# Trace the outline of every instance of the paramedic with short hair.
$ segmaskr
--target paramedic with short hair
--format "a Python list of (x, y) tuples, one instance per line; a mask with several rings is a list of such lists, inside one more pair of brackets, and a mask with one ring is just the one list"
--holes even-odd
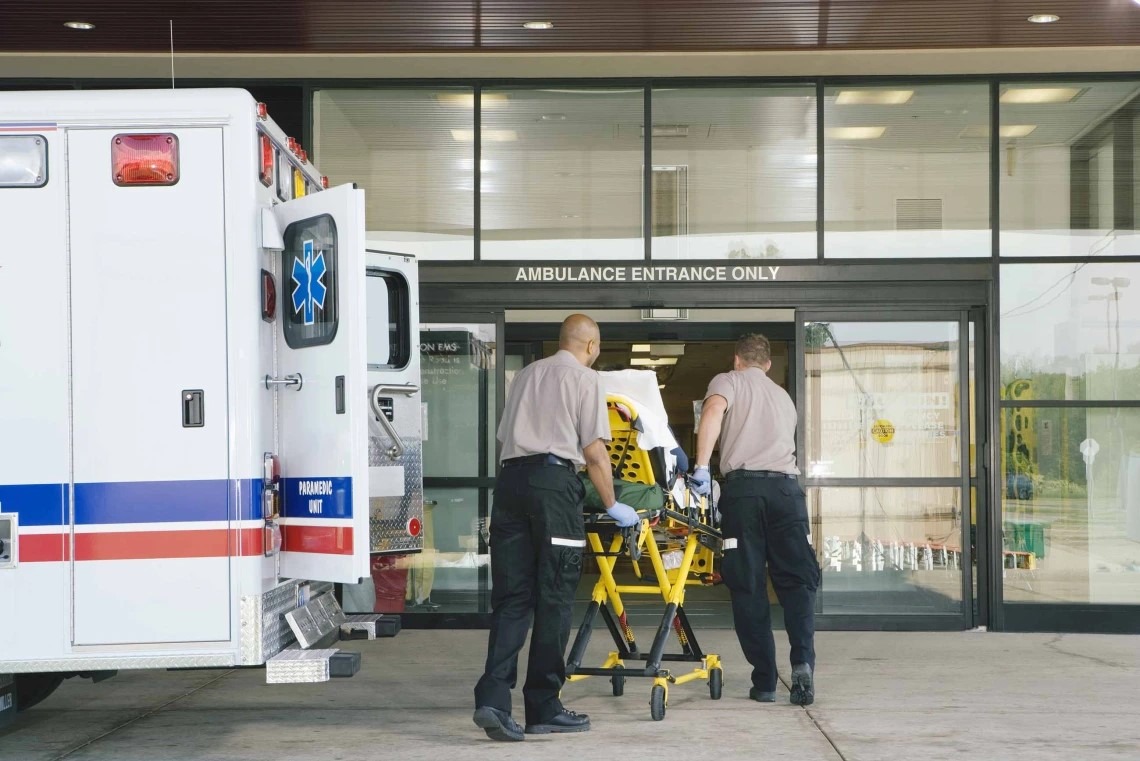
[(810, 706), (814, 699), (814, 604), (821, 573), (812, 547), (805, 496), (799, 484), (795, 453), (796, 407), (787, 393), (766, 375), (771, 366), (770, 344), (764, 336), (752, 333), (737, 340), (733, 371), (718, 375), (711, 381), (703, 404), (698, 432), (694, 491), (706, 495), (711, 491), (709, 464), (714, 445), (720, 440), (720, 468), (724, 476), (719, 504), (723, 542), (722, 577), (730, 591), (735, 628), (745, 656), (753, 668), (750, 698), (759, 702), (775, 701), (777, 670), (765, 574), (770, 567), (773, 586), (784, 611), (785, 625), (791, 647), (791, 703)]
[(566, 709), (558, 697), (565, 680), (565, 652), (569, 636), (574, 595), (581, 573), (585, 534), (582, 507), (585, 491), (576, 471), (584, 464), (608, 514), (623, 528), (638, 523), (637, 511), (615, 499), (610, 459), (604, 442), (610, 439), (608, 412), (598, 373), (590, 369), (600, 354), (600, 333), (596, 322), (582, 314), (568, 316), (561, 326), (558, 353), (523, 368), (512, 382), (497, 435), (502, 445), (502, 468), (496, 483), (490, 527), (492, 612), (485, 672), (475, 687), (475, 724), (494, 740), (523, 741), (524, 731), (511, 715), (511, 691), (517, 679), (517, 659), (533, 619), (534, 624), (523, 694), (527, 734), (586, 732), (590, 727), (589, 717)]

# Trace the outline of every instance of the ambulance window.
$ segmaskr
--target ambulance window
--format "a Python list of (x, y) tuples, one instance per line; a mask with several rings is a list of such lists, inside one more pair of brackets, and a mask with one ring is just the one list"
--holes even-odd
[(335, 222), (328, 214), (289, 224), (284, 233), (285, 246), (282, 256), (282, 292), (281, 296), (284, 334), (287, 344), (294, 349), (324, 345), (333, 342), (338, 328), (338, 273), (337, 234)]
[(369, 270), (367, 279), (368, 351), (368, 364), (370, 369), (399, 369), (407, 366), (410, 359), (410, 346), (411, 340), (408, 285), (406, 280), (397, 273), (375, 270)]

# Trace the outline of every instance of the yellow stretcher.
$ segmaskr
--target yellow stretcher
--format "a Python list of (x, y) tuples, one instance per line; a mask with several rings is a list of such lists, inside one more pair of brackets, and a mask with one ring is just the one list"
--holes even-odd
[[(686, 586), (716, 583), (712, 560), (722, 540), (713, 523), (707, 500), (697, 497), (686, 487), (672, 494), (663, 476), (664, 463), (637, 445), (639, 423), (635, 404), (627, 397), (611, 394), (606, 396), (612, 440), (607, 446), (616, 477), (628, 482), (664, 486), (665, 504), (660, 510), (639, 511), (643, 516), (639, 526), (622, 531), (604, 514), (586, 514), (587, 554), (597, 559), (600, 576), (567, 660), (566, 671), (570, 682), (593, 676), (609, 676), (614, 696), (622, 696), (626, 678), (645, 677), (653, 679), (650, 698), (651, 718), (656, 721), (664, 719), (670, 686), (699, 680), (707, 682), (711, 699), (721, 699), (723, 676), (719, 655), (702, 652), (684, 608)], [(666, 607), (648, 653), (639, 650), (621, 595), (661, 595)], [(600, 611), (616, 645), (600, 667), (582, 667), (594, 621)], [(629, 554), (638, 584), (618, 584), (613, 574), (619, 558)], [(639, 562), (647, 556), (654, 575), (652, 581), (643, 578)], [(664, 653), (671, 630), (680, 645), (680, 653)], [(685, 673), (676, 672), (666, 664), (697, 664)], [(628, 668), (626, 661), (645, 661), (644, 668)]]

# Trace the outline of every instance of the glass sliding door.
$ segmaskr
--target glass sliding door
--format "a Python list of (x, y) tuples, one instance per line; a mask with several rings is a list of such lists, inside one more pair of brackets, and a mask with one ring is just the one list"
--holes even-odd
[(886, 317), (844, 313), (798, 315), (797, 324), (801, 374), (799, 456), (808, 498), (814, 543), (823, 573), (819, 613), (876, 617), (884, 627), (888, 618), (925, 616), (942, 618), (946, 626), (968, 625), (972, 618), (972, 553), (971, 542), (973, 430), (973, 353), (968, 313), (955, 311)]
[(485, 626), (489, 612), (490, 581), (487, 524), (497, 456), (495, 428), (501, 403), (501, 316), (494, 314), (431, 314), (425, 315), (421, 329), (425, 518), (425, 550), (408, 571), (406, 621), (412, 626), (457, 628)]

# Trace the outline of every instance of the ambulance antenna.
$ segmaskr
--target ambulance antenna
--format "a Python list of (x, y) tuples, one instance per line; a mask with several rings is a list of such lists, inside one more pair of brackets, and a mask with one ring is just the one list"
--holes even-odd
[(171, 86), (173, 90), (175, 86), (174, 56), (173, 20), (172, 22), (172, 18), (169, 22), (170, 26), (170, 40), (171, 62)]

